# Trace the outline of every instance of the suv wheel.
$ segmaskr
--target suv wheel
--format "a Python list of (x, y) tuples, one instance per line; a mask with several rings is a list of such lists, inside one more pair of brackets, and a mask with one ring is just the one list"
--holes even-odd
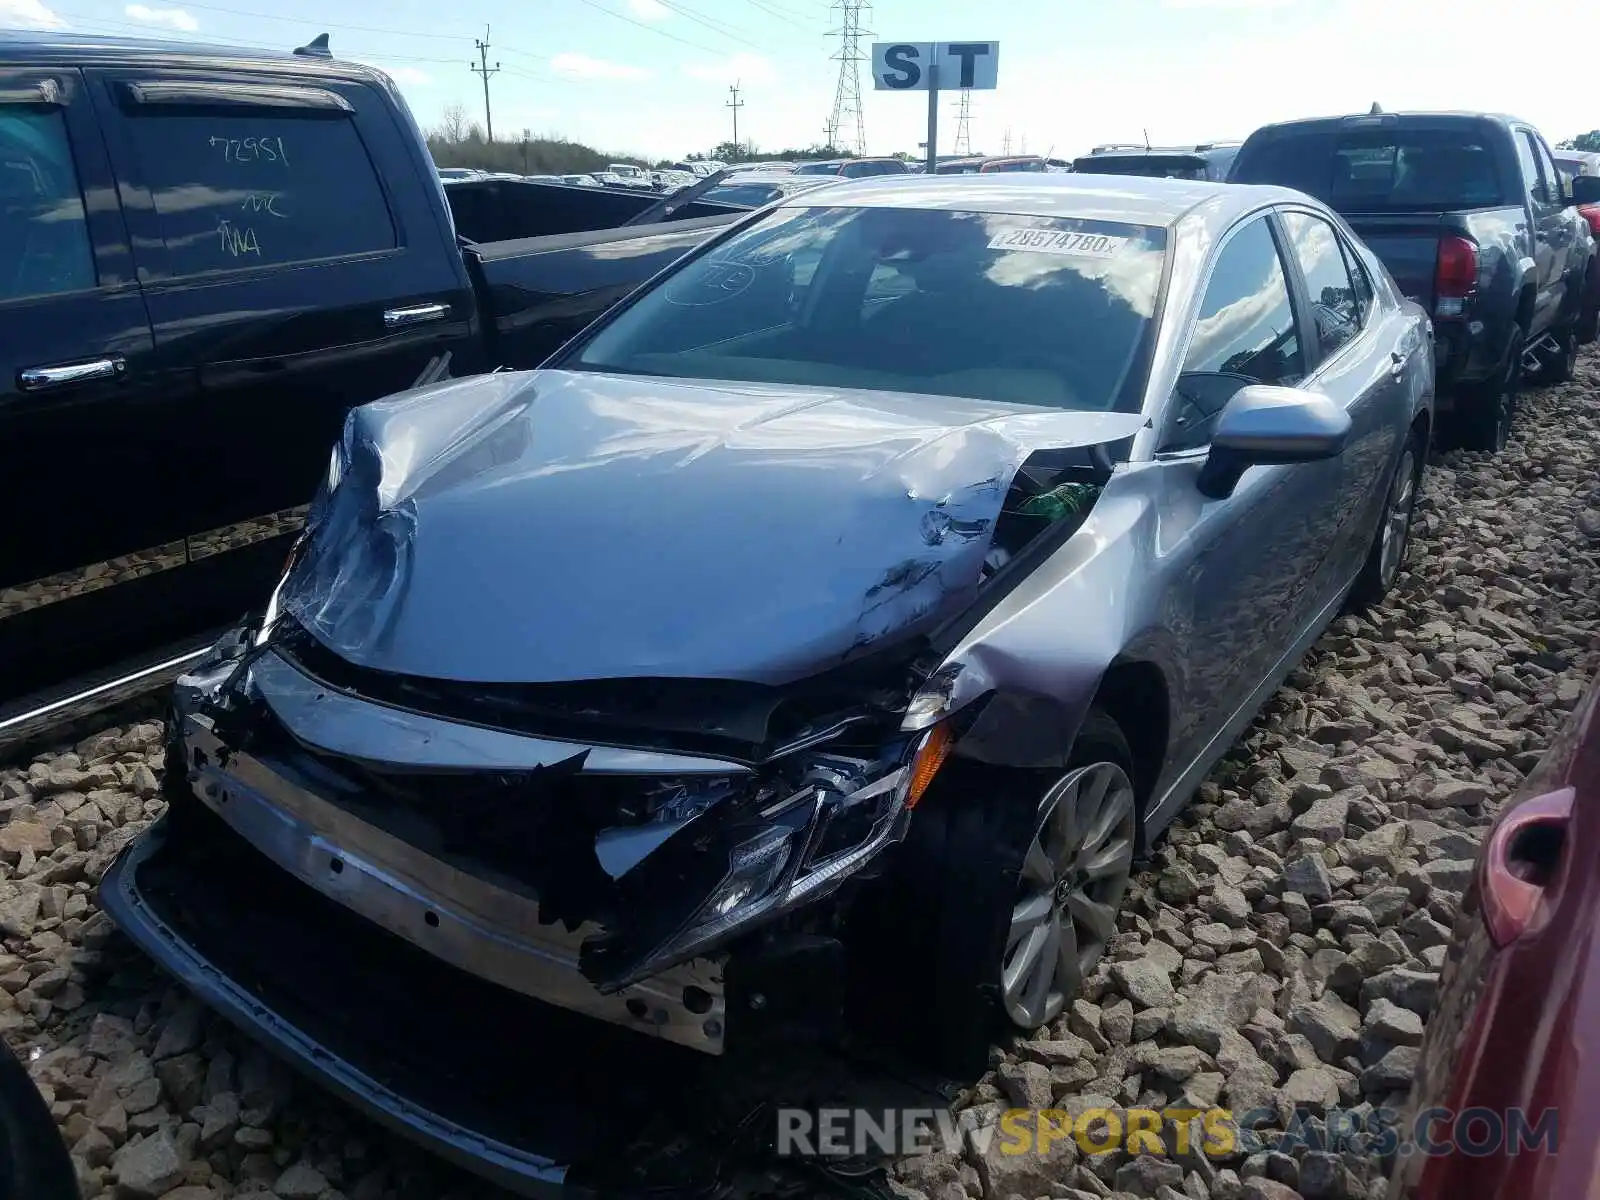
[(1514, 325), (1501, 369), (1490, 379), (1464, 389), (1456, 399), (1456, 410), (1453, 414), (1456, 440), (1462, 448), (1497, 453), (1505, 446), (1523, 376), (1524, 333)]

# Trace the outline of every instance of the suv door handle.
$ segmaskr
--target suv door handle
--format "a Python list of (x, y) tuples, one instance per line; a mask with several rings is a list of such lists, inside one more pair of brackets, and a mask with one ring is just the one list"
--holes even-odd
[(19, 390), (30, 392), (79, 383), (120, 377), (126, 370), (126, 360), (120, 355), (81, 362), (25, 368), (18, 373)]
[(1399, 351), (1391, 351), (1390, 356), (1390, 373), (1397, 378), (1403, 374), (1407, 356)]
[(442, 303), (429, 303), (385, 310), (383, 317), (385, 328), (393, 329), (442, 319), (450, 313), (450, 306)]

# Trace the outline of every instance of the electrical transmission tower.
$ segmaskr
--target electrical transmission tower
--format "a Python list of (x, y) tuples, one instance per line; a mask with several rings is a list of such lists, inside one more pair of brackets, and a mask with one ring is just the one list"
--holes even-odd
[(958, 155), (968, 155), (972, 154), (970, 135), (970, 111), (971, 89), (961, 89), (959, 97), (959, 106), (957, 116), (957, 125), (954, 139), (953, 152)]
[(863, 156), (867, 151), (860, 89), (859, 64), (865, 59), (861, 47), (861, 37), (871, 35), (872, 31), (863, 27), (863, 16), (870, 13), (872, 6), (870, 0), (836, 0), (831, 7), (840, 13), (839, 26), (828, 34), (840, 38), (840, 50), (831, 58), (840, 64), (835, 98), (828, 125), (845, 140), (844, 146)]

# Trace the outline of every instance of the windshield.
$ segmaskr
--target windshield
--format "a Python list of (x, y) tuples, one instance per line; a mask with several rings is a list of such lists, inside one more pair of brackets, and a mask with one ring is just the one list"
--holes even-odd
[(1504, 195), (1489, 140), (1472, 125), (1452, 128), (1391, 129), (1354, 132), (1313, 131), (1276, 137), (1253, 146), (1235, 162), (1233, 181), (1245, 183), (1274, 183), (1309, 193), (1342, 212), (1437, 211), (1502, 204)]
[(870, 389), (968, 397), (1064, 409), (1137, 411), (1140, 404), (1165, 250), (1165, 230), (1126, 223), (923, 209), (792, 207), (776, 209), (705, 252), (692, 256), (568, 352), (556, 366), (671, 377)]

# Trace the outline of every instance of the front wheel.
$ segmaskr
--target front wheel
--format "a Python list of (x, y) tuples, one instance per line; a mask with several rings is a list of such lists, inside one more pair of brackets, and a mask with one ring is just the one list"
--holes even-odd
[(974, 1078), (986, 1068), (993, 1040), (1036, 1029), (1060, 1017), (1105, 949), (1130, 877), (1139, 826), (1131, 751), (1120, 727), (1103, 712), (1092, 708), (1077, 734), (1064, 768), (1051, 772), (995, 767), (951, 759), (917, 809), (893, 869), (852, 909), (847, 936), (853, 963), (853, 1023), (873, 1046), (896, 1046), (921, 1064), (959, 1078)]

